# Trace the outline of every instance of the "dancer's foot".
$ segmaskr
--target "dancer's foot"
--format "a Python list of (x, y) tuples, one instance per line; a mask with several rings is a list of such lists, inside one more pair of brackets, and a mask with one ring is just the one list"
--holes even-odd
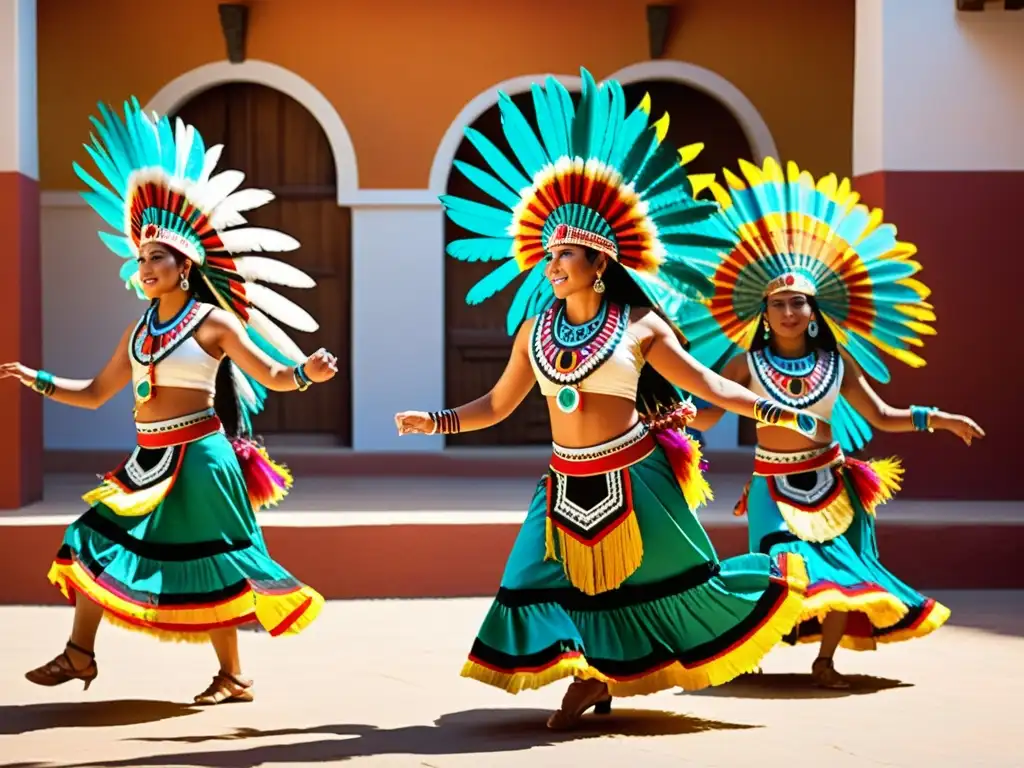
[(551, 715), (547, 723), (548, 728), (555, 730), (567, 730), (573, 728), (587, 710), (594, 707), (597, 714), (608, 714), (611, 710), (611, 698), (606, 684), (598, 680), (576, 680), (571, 684), (564, 697), (560, 709)]
[(848, 680), (835, 670), (832, 658), (819, 657), (812, 663), (812, 680), (816, 686), (831, 689), (845, 689), (850, 687)]
[[(84, 690), (88, 689), (93, 681), (98, 675), (98, 669), (93, 652), (85, 649), (70, 641), (66, 645), (64, 652), (56, 657), (46, 664), (29, 671), (24, 677), (34, 684), (51, 687), (59, 685), (75, 679), (84, 681)], [(76, 665), (71, 656), (78, 656), (80, 662)]]
[(255, 699), (252, 691), (253, 681), (241, 678), (225, 672), (219, 672), (208, 687), (200, 694), (194, 698), (195, 703), (201, 705), (214, 705), (225, 702), (251, 702)]

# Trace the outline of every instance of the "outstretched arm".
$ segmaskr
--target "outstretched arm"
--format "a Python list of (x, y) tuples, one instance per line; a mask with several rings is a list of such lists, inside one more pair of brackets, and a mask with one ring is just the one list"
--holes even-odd
[(684, 350), (678, 338), (666, 321), (654, 312), (650, 312), (642, 320), (654, 334), (646, 355), (646, 360), (663, 376), (674, 385), (699, 397), (726, 411), (730, 411), (762, 423), (791, 429), (812, 438), (816, 435), (819, 421), (814, 417), (758, 396), (745, 387), (718, 374), (700, 363)]
[(513, 413), (529, 393), (535, 382), (529, 358), (529, 347), (532, 323), (528, 322), (521, 326), (515, 338), (511, 355), (501, 376), (491, 390), (480, 398), (443, 413), (439, 423), (435, 425), (435, 419), (430, 414), (420, 411), (408, 411), (397, 414), (395, 419), (399, 434), (430, 434), (435, 432), (465, 432), (482, 430), (500, 423)]
[(861, 368), (846, 352), (842, 351), (845, 368), (841, 391), (852, 406), (875, 428), (884, 432), (907, 432), (925, 429), (941, 429), (953, 432), (970, 446), (972, 440), (984, 437), (985, 433), (974, 421), (965, 416), (947, 413), (940, 410), (914, 407), (902, 409), (889, 405), (873, 390)]
[[(721, 376), (742, 386), (746, 387), (749, 381), (749, 369), (746, 364), (745, 354), (740, 354), (730, 360), (722, 369)], [(715, 426), (726, 412), (725, 408), (715, 405), (697, 411), (697, 415), (688, 425), (692, 430), (705, 431)]]
[[(252, 342), (238, 318), (227, 311), (217, 309), (210, 312), (201, 329), (204, 339), (212, 342), (247, 374), (266, 388), (278, 392), (293, 391), (300, 388), (300, 382), (295, 373), (297, 367), (279, 363), (268, 356)], [(336, 358), (321, 348), (302, 364), (302, 371), (311, 382), (318, 383), (329, 380), (337, 371)]]
[(0, 378), (10, 377), (19, 379), (23, 385), (29, 386), (53, 400), (70, 406), (92, 410), (98, 409), (131, 381), (131, 371), (128, 353), (128, 343), (131, 332), (135, 327), (133, 322), (124, 332), (113, 354), (99, 374), (94, 379), (80, 380), (55, 377), (44, 371), (37, 371), (17, 363), (7, 363), (0, 366)]

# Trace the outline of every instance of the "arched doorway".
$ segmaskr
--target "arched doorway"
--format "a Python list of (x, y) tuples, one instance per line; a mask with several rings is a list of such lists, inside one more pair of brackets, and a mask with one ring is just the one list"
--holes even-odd
[[(511, 349), (511, 339), (506, 333), (505, 316), (515, 291), (511, 288), (477, 306), (466, 306), (464, 297), (471, 286), (494, 268), (493, 264), (460, 262), (445, 255), (446, 402), (453, 407), (483, 395), (500, 376)], [(666, 141), (677, 148), (702, 141), (706, 148), (689, 167), (690, 172), (720, 174), (723, 167), (734, 167), (738, 158), (750, 159), (753, 155), (749, 139), (731, 110), (713, 96), (677, 80), (648, 80), (623, 84), (628, 109), (632, 109), (647, 92), (651, 98), (653, 119), (667, 111), (671, 115)], [(447, 437), (449, 445), (539, 445), (550, 441), (545, 402), (536, 387), (522, 405), (506, 422), (492, 429)], [(495, 103), (471, 125), (502, 148), (508, 147), (501, 129), (500, 111)], [(460, 173), (449, 172), (447, 193), (489, 204), (494, 204)], [(468, 140), (463, 139), (454, 158), (478, 165), (482, 161)], [(512, 100), (531, 120), (533, 113), (531, 93), (512, 94)], [(472, 235), (445, 218), (445, 243)], [(741, 425), (741, 443), (745, 431)]]
[(279, 229), (299, 239), (300, 249), (279, 256), (307, 273), (318, 283), (314, 289), (274, 288), (306, 309), (320, 322), (317, 333), (289, 332), (304, 351), (310, 352), (322, 346), (337, 354), (340, 372), (329, 385), (286, 396), (271, 393), (264, 411), (255, 420), (254, 429), (262, 435), (288, 435), (305, 442), (351, 446), (350, 337), (351, 255), (351, 211), (338, 207), (336, 168), (326, 134), (313, 116), (298, 102), (282, 92), (255, 83), (241, 82), (220, 84), (196, 95), (175, 112), (201, 132), (207, 145), (225, 144), (219, 167), (240, 169), (247, 175), (243, 186), (270, 189), (277, 199), (247, 216), (252, 225)]

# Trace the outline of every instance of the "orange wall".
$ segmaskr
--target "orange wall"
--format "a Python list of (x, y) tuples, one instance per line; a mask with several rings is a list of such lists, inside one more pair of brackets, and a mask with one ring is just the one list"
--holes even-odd
[[(251, 0), (247, 56), (279, 64), (309, 81), (333, 103), (354, 140), (363, 188), (424, 188), (437, 144), (462, 107), (481, 91), (514, 76), (551, 72), (576, 74), (582, 64), (600, 79), (625, 66), (648, 59), (645, 0), (390, 0)], [(745, 93), (767, 121), (783, 157), (796, 160), (813, 173), (851, 173), (855, 0), (687, 0), (680, 2), (666, 57), (690, 62), (718, 72)], [(166, 83), (190, 69), (226, 57), (217, 10), (218, 0), (176, 0), (172, 13), (156, 10), (160, 4), (133, 0), (47, 0), (38, 4), (39, 109), (41, 184), (44, 189), (72, 189), (81, 186), (70, 167), (73, 160), (89, 161), (81, 145), (89, 136), (88, 118), (99, 99), (119, 104), (132, 93), (144, 103)]]

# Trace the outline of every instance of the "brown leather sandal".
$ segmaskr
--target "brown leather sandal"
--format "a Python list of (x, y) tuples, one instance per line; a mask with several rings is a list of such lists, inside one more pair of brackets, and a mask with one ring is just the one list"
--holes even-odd
[(570, 686), (565, 695), (560, 709), (551, 715), (547, 723), (548, 728), (554, 730), (568, 730), (576, 726), (584, 713), (593, 706), (595, 714), (607, 715), (611, 713), (611, 704), (612, 698), (605, 683), (595, 679), (585, 680), (576, 679)]
[(208, 687), (200, 694), (194, 697), (195, 703), (199, 705), (214, 705), (226, 702), (251, 702), (255, 699), (252, 691), (253, 681), (240, 678), (225, 672), (219, 672)]
[[(46, 664), (29, 671), (25, 675), (26, 679), (35, 684), (50, 687), (59, 685), (75, 679), (84, 681), (84, 690), (87, 690), (98, 675), (98, 667), (95, 661), (95, 653), (85, 649), (68, 640), (64, 652), (56, 657)], [(69, 648), (89, 658), (89, 663), (83, 668), (77, 670), (67, 652)]]
[(813, 683), (821, 688), (836, 689), (846, 689), (850, 687), (849, 681), (834, 669), (833, 659), (819, 657), (813, 662), (811, 675)]

